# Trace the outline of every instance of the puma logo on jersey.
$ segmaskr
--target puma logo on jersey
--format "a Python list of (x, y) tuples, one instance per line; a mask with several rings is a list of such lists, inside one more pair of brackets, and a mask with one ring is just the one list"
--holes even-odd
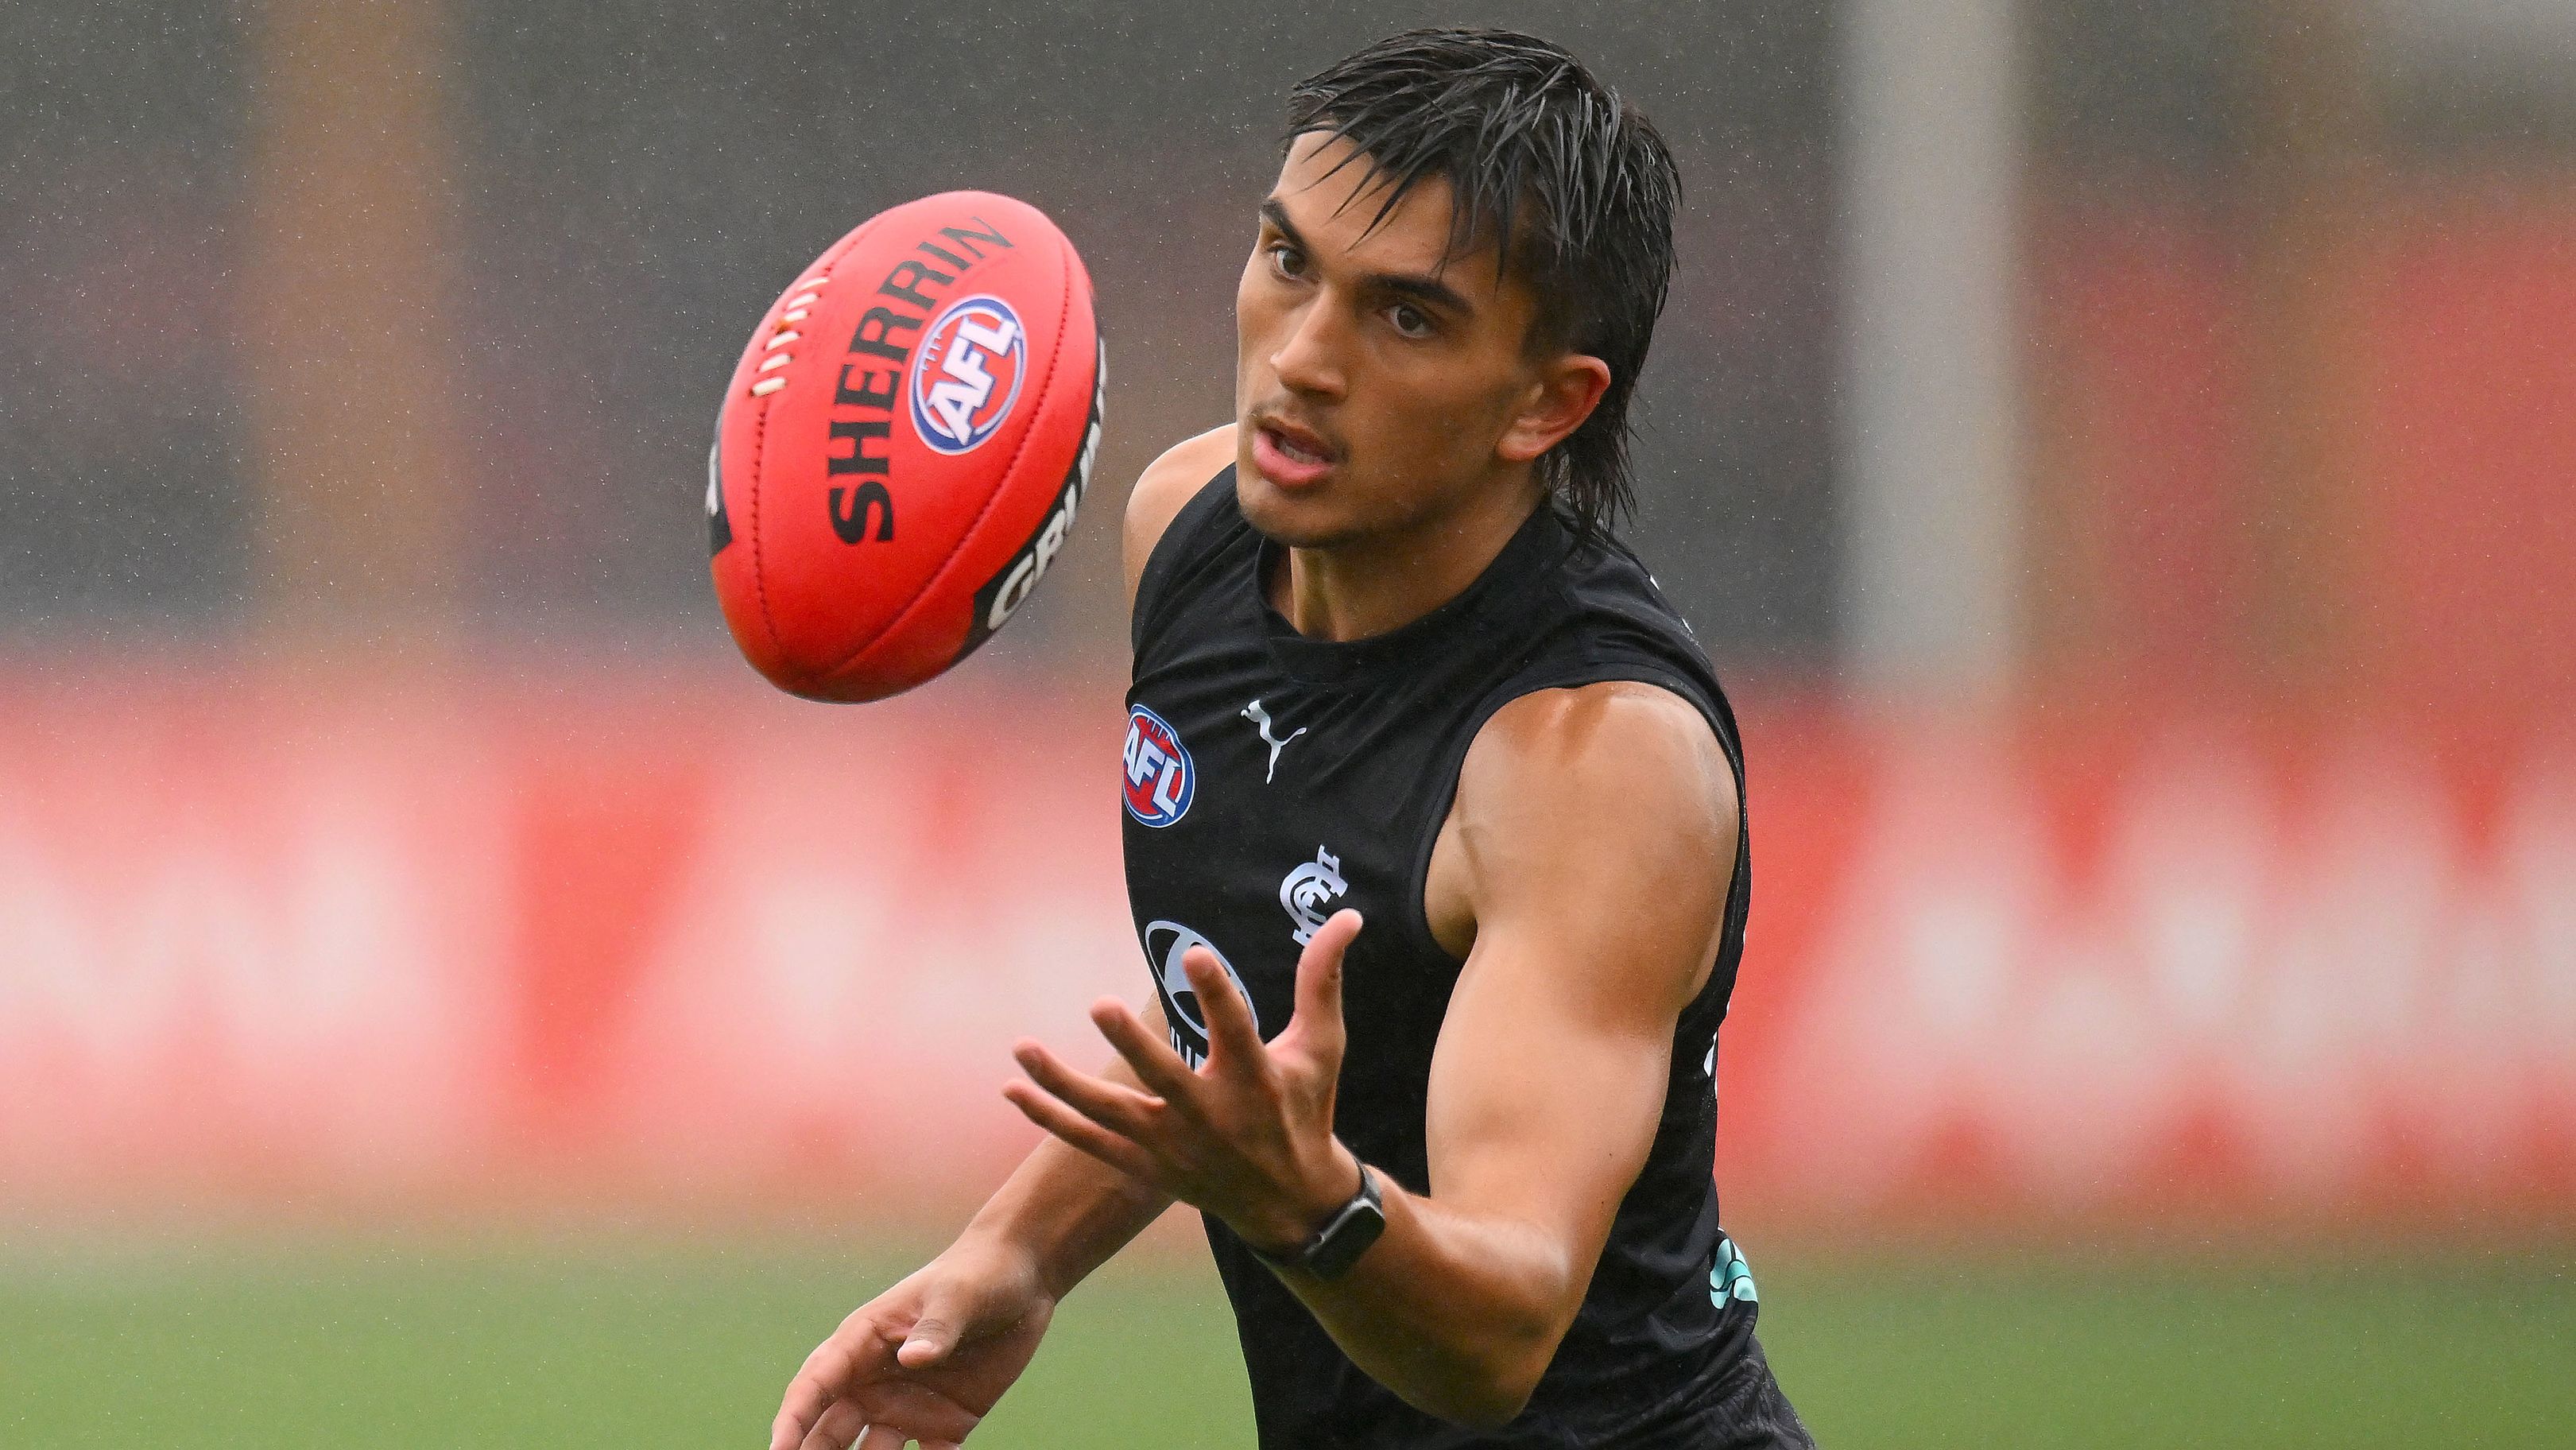
[(1265, 785), (1273, 778), (1280, 754), (1287, 744), (1306, 732), (1306, 727), (1299, 727), (1283, 738), (1273, 736), (1272, 721), (1257, 697), (1249, 703), (1241, 713), (1242, 717), (1254, 723), (1262, 739), (1269, 747), (1268, 767), (1265, 772)]
[(1301, 946), (1308, 944), (1327, 919), (1325, 907), (1345, 893), (1347, 886), (1338, 869), (1338, 860), (1327, 848), (1319, 847), (1315, 860), (1295, 867), (1282, 881), (1279, 896), (1281, 904), (1296, 925), (1292, 938)]

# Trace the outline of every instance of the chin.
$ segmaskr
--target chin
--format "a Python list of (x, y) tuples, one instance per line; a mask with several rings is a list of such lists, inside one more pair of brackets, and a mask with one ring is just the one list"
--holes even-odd
[(1285, 548), (1308, 549), (1330, 548), (1350, 542), (1368, 532), (1326, 497), (1293, 497), (1273, 484), (1246, 462), (1237, 468), (1237, 503), (1249, 526), (1271, 542)]

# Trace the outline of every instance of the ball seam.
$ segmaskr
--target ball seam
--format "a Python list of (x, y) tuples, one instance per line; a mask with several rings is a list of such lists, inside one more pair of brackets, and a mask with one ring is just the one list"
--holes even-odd
[(762, 560), (760, 518), (760, 507), (765, 481), (765, 452), (768, 403), (762, 399), (759, 411), (754, 417), (753, 486), (750, 490), (749, 526), (752, 549), (752, 571), (762, 619), (773, 658), (783, 657), (785, 651), (771, 610)]
[[(768, 632), (771, 654), (783, 663), (787, 651), (775, 621), (766, 587), (759, 522), (761, 498), (765, 491), (765, 453), (767, 416), (773, 405), (772, 397), (755, 398), (753, 466), (749, 516), (752, 572), (763, 623)], [(870, 234), (887, 214), (882, 212), (866, 221), (824, 252), (811, 269), (801, 271), (772, 307), (780, 306), (814, 272), (830, 279), (839, 261)], [(770, 314), (764, 310), (761, 326), (767, 327)]]

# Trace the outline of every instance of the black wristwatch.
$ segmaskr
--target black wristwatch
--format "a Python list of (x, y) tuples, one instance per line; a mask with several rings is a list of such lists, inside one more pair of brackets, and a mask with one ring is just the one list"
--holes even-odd
[(1383, 1232), (1386, 1222), (1379, 1186), (1373, 1172), (1364, 1163), (1360, 1165), (1361, 1182), (1358, 1192), (1295, 1252), (1281, 1256), (1246, 1243), (1255, 1257), (1275, 1269), (1293, 1269), (1327, 1280), (1340, 1277)]

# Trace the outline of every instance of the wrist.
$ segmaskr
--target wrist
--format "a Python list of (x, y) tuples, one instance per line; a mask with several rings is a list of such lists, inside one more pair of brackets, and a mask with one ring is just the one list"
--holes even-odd
[(972, 1218), (957, 1240), (960, 1252), (991, 1256), (1023, 1266), (1046, 1297), (1059, 1301), (1168, 1207), (1170, 1199), (1065, 1148), (1053, 1153), (1044, 1145)]
[(1384, 1233), (1388, 1223), (1383, 1192), (1374, 1173), (1362, 1164), (1358, 1167), (1359, 1189), (1335, 1211), (1328, 1220), (1291, 1253), (1273, 1253), (1252, 1245), (1253, 1254), (1275, 1272), (1325, 1282), (1345, 1275)]
[(1362, 1168), (1357, 1156), (1335, 1138), (1330, 1141), (1330, 1153), (1321, 1169), (1304, 1177), (1292, 1190), (1243, 1223), (1229, 1225), (1256, 1252), (1275, 1258), (1293, 1257), (1362, 1190)]
[(977, 1281), (1058, 1301), (1071, 1286), (1057, 1284), (1041, 1247), (1004, 1226), (977, 1221), (969, 1224), (941, 1257), (954, 1267)]

